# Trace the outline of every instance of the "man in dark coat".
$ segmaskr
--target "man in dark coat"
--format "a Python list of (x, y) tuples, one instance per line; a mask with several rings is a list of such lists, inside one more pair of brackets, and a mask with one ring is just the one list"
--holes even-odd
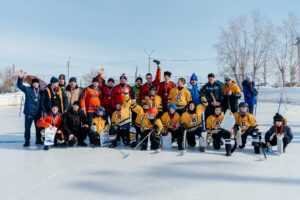
[(63, 114), (62, 119), (62, 130), (66, 141), (69, 146), (74, 146), (77, 142), (79, 146), (87, 146), (84, 141), (86, 138), (89, 131), (89, 126), (87, 125), (87, 121), (85, 115), (80, 111), (79, 102), (80, 101), (77, 101), (73, 103), (73, 104), (69, 109), (68, 111)]
[(68, 105), (67, 97), (65, 93), (59, 86), (59, 81), (56, 77), (52, 77), (50, 81), (50, 84), (48, 85), (43, 93), (42, 98), (42, 112), (45, 114), (50, 112), (51, 111), (51, 107), (55, 105), (59, 108), (59, 112), (62, 113), (67, 109)]
[(24, 113), (25, 115), (25, 131), (24, 136), (25, 140), (24, 147), (26, 147), (30, 146), (30, 137), (31, 133), (30, 132), (33, 121), (35, 123), (36, 133), (36, 144), (42, 144), (41, 137), (40, 129), (37, 126), (37, 122), (41, 115), (41, 93), (40, 89), (39, 80), (34, 78), (31, 82), (31, 86), (30, 87), (23, 85), (23, 81), (25, 74), (22, 72), (20, 72), (17, 82), (17, 86), (25, 95)]
[(208, 82), (202, 87), (200, 91), (200, 95), (201, 97), (205, 97), (208, 103), (208, 107), (206, 109), (205, 114), (205, 118), (207, 118), (211, 115), (214, 114), (215, 107), (220, 106), (223, 101), (224, 96), (223, 93), (222, 89), (223, 87), (223, 83), (215, 79), (215, 75), (213, 73), (209, 73), (211, 74), (208, 74)]

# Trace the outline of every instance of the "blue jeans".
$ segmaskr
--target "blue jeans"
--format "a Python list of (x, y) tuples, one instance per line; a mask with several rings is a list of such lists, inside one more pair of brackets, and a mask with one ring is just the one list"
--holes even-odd
[(41, 140), (41, 135), (40, 130), (37, 126), (38, 117), (34, 117), (29, 115), (25, 115), (25, 132), (24, 134), (25, 142), (29, 142), (30, 141), (31, 133), (31, 127), (33, 122), (35, 123), (36, 133), (36, 142), (42, 141)]

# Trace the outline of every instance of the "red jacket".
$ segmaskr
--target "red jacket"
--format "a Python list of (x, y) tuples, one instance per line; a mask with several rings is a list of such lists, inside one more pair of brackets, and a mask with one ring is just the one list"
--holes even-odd
[(80, 105), (81, 109), (88, 113), (92, 113), (96, 111), (100, 106), (101, 104), (100, 98), (101, 96), (101, 92), (97, 89), (95, 89), (90, 86), (83, 90), (82, 95), (80, 101)]
[(161, 98), (162, 99), (162, 103), (164, 111), (166, 111), (168, 106), (168, 97), (171, 89), (176, 87), (176, 84), (172, 81), (166, 82), (164, 81), (159, 84), (158, 94)]
[(116, 104), (121, 104), (127, 99), (131, 99), (133, 96), (133, 92), (131, 87), (127, 84), (124, 86), (123, 87), (119, 84), (112, 89), (111, 98), (112, 104), (112, 108), (114, 111)]
[(158, 66), (156, 73), (155, 79), (151, 84), (145, 83), (142, 87), (140, 93), (140, 99), (142, 100), (147, 96), (149, 95), (149, 91), (151, 87), (155, 86), (158, 92), (161, 76), (161, 71), (159, 67)]
[(102, 85), (101, 87), (100, 85), (101, 97), (101, 104), (109, 114), (111, 114), (113, 110), (112, 107), (112, 94), (113, 88), (110, 88), (106, 85)]
[(56, 128), (60, 128), (62, 121), (61, 115), (59, 114), (58, 114), (55, 116), (54, 116), (51, 114), (48, 115), (44, 117), (42, 117), (38, 120), (37, 125), (40, 128), (48, 128), (50, 125), (56, 127)]

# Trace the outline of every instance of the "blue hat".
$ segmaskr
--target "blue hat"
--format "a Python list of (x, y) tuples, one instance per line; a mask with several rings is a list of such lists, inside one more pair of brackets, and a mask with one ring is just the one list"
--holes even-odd
[(190, 78), (190, 81), (198, 81), (198, 78), (196, 74), (194, 72)]
[(58, 83), (59, 82), (58, 78), (54, 77), (51, 77), (50, 82), (51, 84), (56, 83)]
[(168, 109), (178, 110), (177, 109), (177, 108), (176, 104), (172, 103), (168, 105)]

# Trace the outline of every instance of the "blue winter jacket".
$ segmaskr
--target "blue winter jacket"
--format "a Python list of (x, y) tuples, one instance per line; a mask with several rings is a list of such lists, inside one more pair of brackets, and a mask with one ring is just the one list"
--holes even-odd
[[(200, 90), (198, 86), (198, 84), (194, 85), (190, 85), (189, 90), (191, 94), (192, 98), (192, 101), (197, 105), (199, 105), (201, 103), (200, 96)], [(198, 80), (198, 78), (196, 74), (194, 72), (191, 76), (190, 81), (194, 80), (195, 81), (197, 82)]]
[(244, 99), (247, 104), (250, 105), (255, 105), (257, 102), (257, 90), (255, 88), (255, 84), (254, 82), (250, 82), (246, 80), (245, 79), (242, 83), (243, 91), (244, 95)]
[(192, 101), (197, 105), (199, 105), (201, 103), (200, 100), (200, 90), (197, 84), (195, 85), (191, 85), (191, 87), (189, 89), (190, 92), (192, 97)]
[(17, 82), (17, 86), (25, 95), (24, 114), (27, 115), (34, 117), (39, 117), (41, 113), (41, 93), (39, 89), (38, 89), (36, 93), (35, 92), (33, 87), (30, 87), (23, 85), (23, 80), (19, 78), (18, 78)]

